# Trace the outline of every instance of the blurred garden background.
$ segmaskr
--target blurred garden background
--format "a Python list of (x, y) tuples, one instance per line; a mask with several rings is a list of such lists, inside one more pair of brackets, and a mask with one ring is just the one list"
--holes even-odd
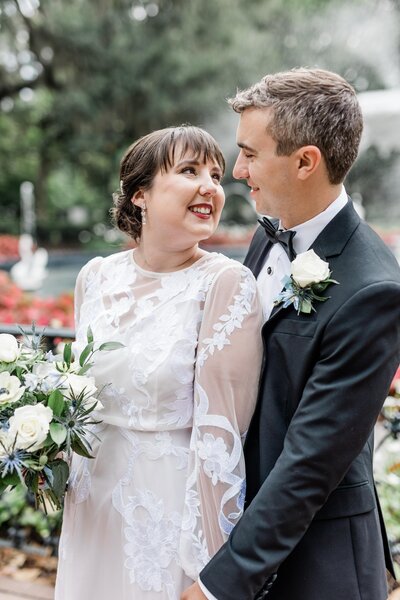
[[(270, 72), (301, 66), (317, 66), (338, 72), (356, 87), (366, 121), (360, 155), (345, 184), (366, 219), (400, 258), (400, 0), (0, 0), (0, 325), (35, 322), (54, 328), (73, 328), (73, 284), (79, 269), (91, 256), (119, 251), (129, 242), (112, 228), (109, 215), (112, 193), (119, 187), (119, 161), (125, 149), (137, 138), (153, 129), (190, 122), (208, 129), (222, 145), (229, 166), (224, 181), (227, 199), (220, 227), (209, 244), (241, 260), (255, 227), (256, 215), (247, 194), (247, 186), (233, 180), (230, 173), (236, 156), (235, 133), (237, 119), (225, 99)], [(36, 550), (47, 556), (56, 546), (59, 515), (47, 517), (26, 506), (21, 490), (0, 500), (0, 539), (28, 547), (45, 541), (49, 550)], [(399, 449), (396, 445), (398, 413), (391, 411), (391, 448), (380, 461), (381, 494), (395, 549), (400, 537)], [(44, 567), (31, 566), (19, 556), (5, 571), (18, 577), (25, 562), (31, 570), (31, 577), (44, 578)], [(400, 388), (393, 387), (392, 396), (400, 395)]]

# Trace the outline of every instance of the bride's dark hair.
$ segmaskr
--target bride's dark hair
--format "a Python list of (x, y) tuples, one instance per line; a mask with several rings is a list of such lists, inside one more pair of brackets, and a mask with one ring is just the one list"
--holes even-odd
[(112, 195), (114, 206), (111, 210), (113, 221), (118, 228), (136, 240), (140, 239), (142, 224), (141, 209), (133, 204), (132, 198), (139, 189), (146, 190), (150, 189), (155, 176), (159, 171), (166, 172), (181, 158), (189, 151), (193, 153), (193, 158), (205, 162), (209, 160), (216, 162), (224, 173), (225, 169), (225, 161), (221, 149), (213, 137), (201, 128), (186, 125), (158, 130), (140, 138), (129, 147), (122, 159), (120, 166), (120, 190)]

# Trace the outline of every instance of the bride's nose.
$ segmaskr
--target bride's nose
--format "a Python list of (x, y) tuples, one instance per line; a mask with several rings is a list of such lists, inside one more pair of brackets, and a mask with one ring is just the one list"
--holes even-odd
[(214, 179), (210, 176), (205, 176), (200, 184), (199, 193), (204, 196), (213, 196), (217, 193), (218, 186)]

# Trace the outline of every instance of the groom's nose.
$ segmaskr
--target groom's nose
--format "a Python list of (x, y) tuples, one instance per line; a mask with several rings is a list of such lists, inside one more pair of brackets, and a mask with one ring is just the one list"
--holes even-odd
[(243, 155), (242, 151), (241, 151), (238, 156), (232, 172), (235, 179), (248, 179), (249, 175), (248, 171), (247, 162), (246, 158)]

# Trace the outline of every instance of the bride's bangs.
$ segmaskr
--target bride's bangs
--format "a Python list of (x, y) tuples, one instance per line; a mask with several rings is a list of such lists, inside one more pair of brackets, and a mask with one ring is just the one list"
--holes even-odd
[(166, 171), (170, 169), (177, 161), (190, 154), (193, 159), (202, 163), (210, 162), (216, 162), (224, 174), (225, 168), (225, 161), (221, 151), (218, 145), (211, 135), (199, 128), (192, 126), (183, 126), (170, 129), (160, 144), (160, 149), (162, 170)]

